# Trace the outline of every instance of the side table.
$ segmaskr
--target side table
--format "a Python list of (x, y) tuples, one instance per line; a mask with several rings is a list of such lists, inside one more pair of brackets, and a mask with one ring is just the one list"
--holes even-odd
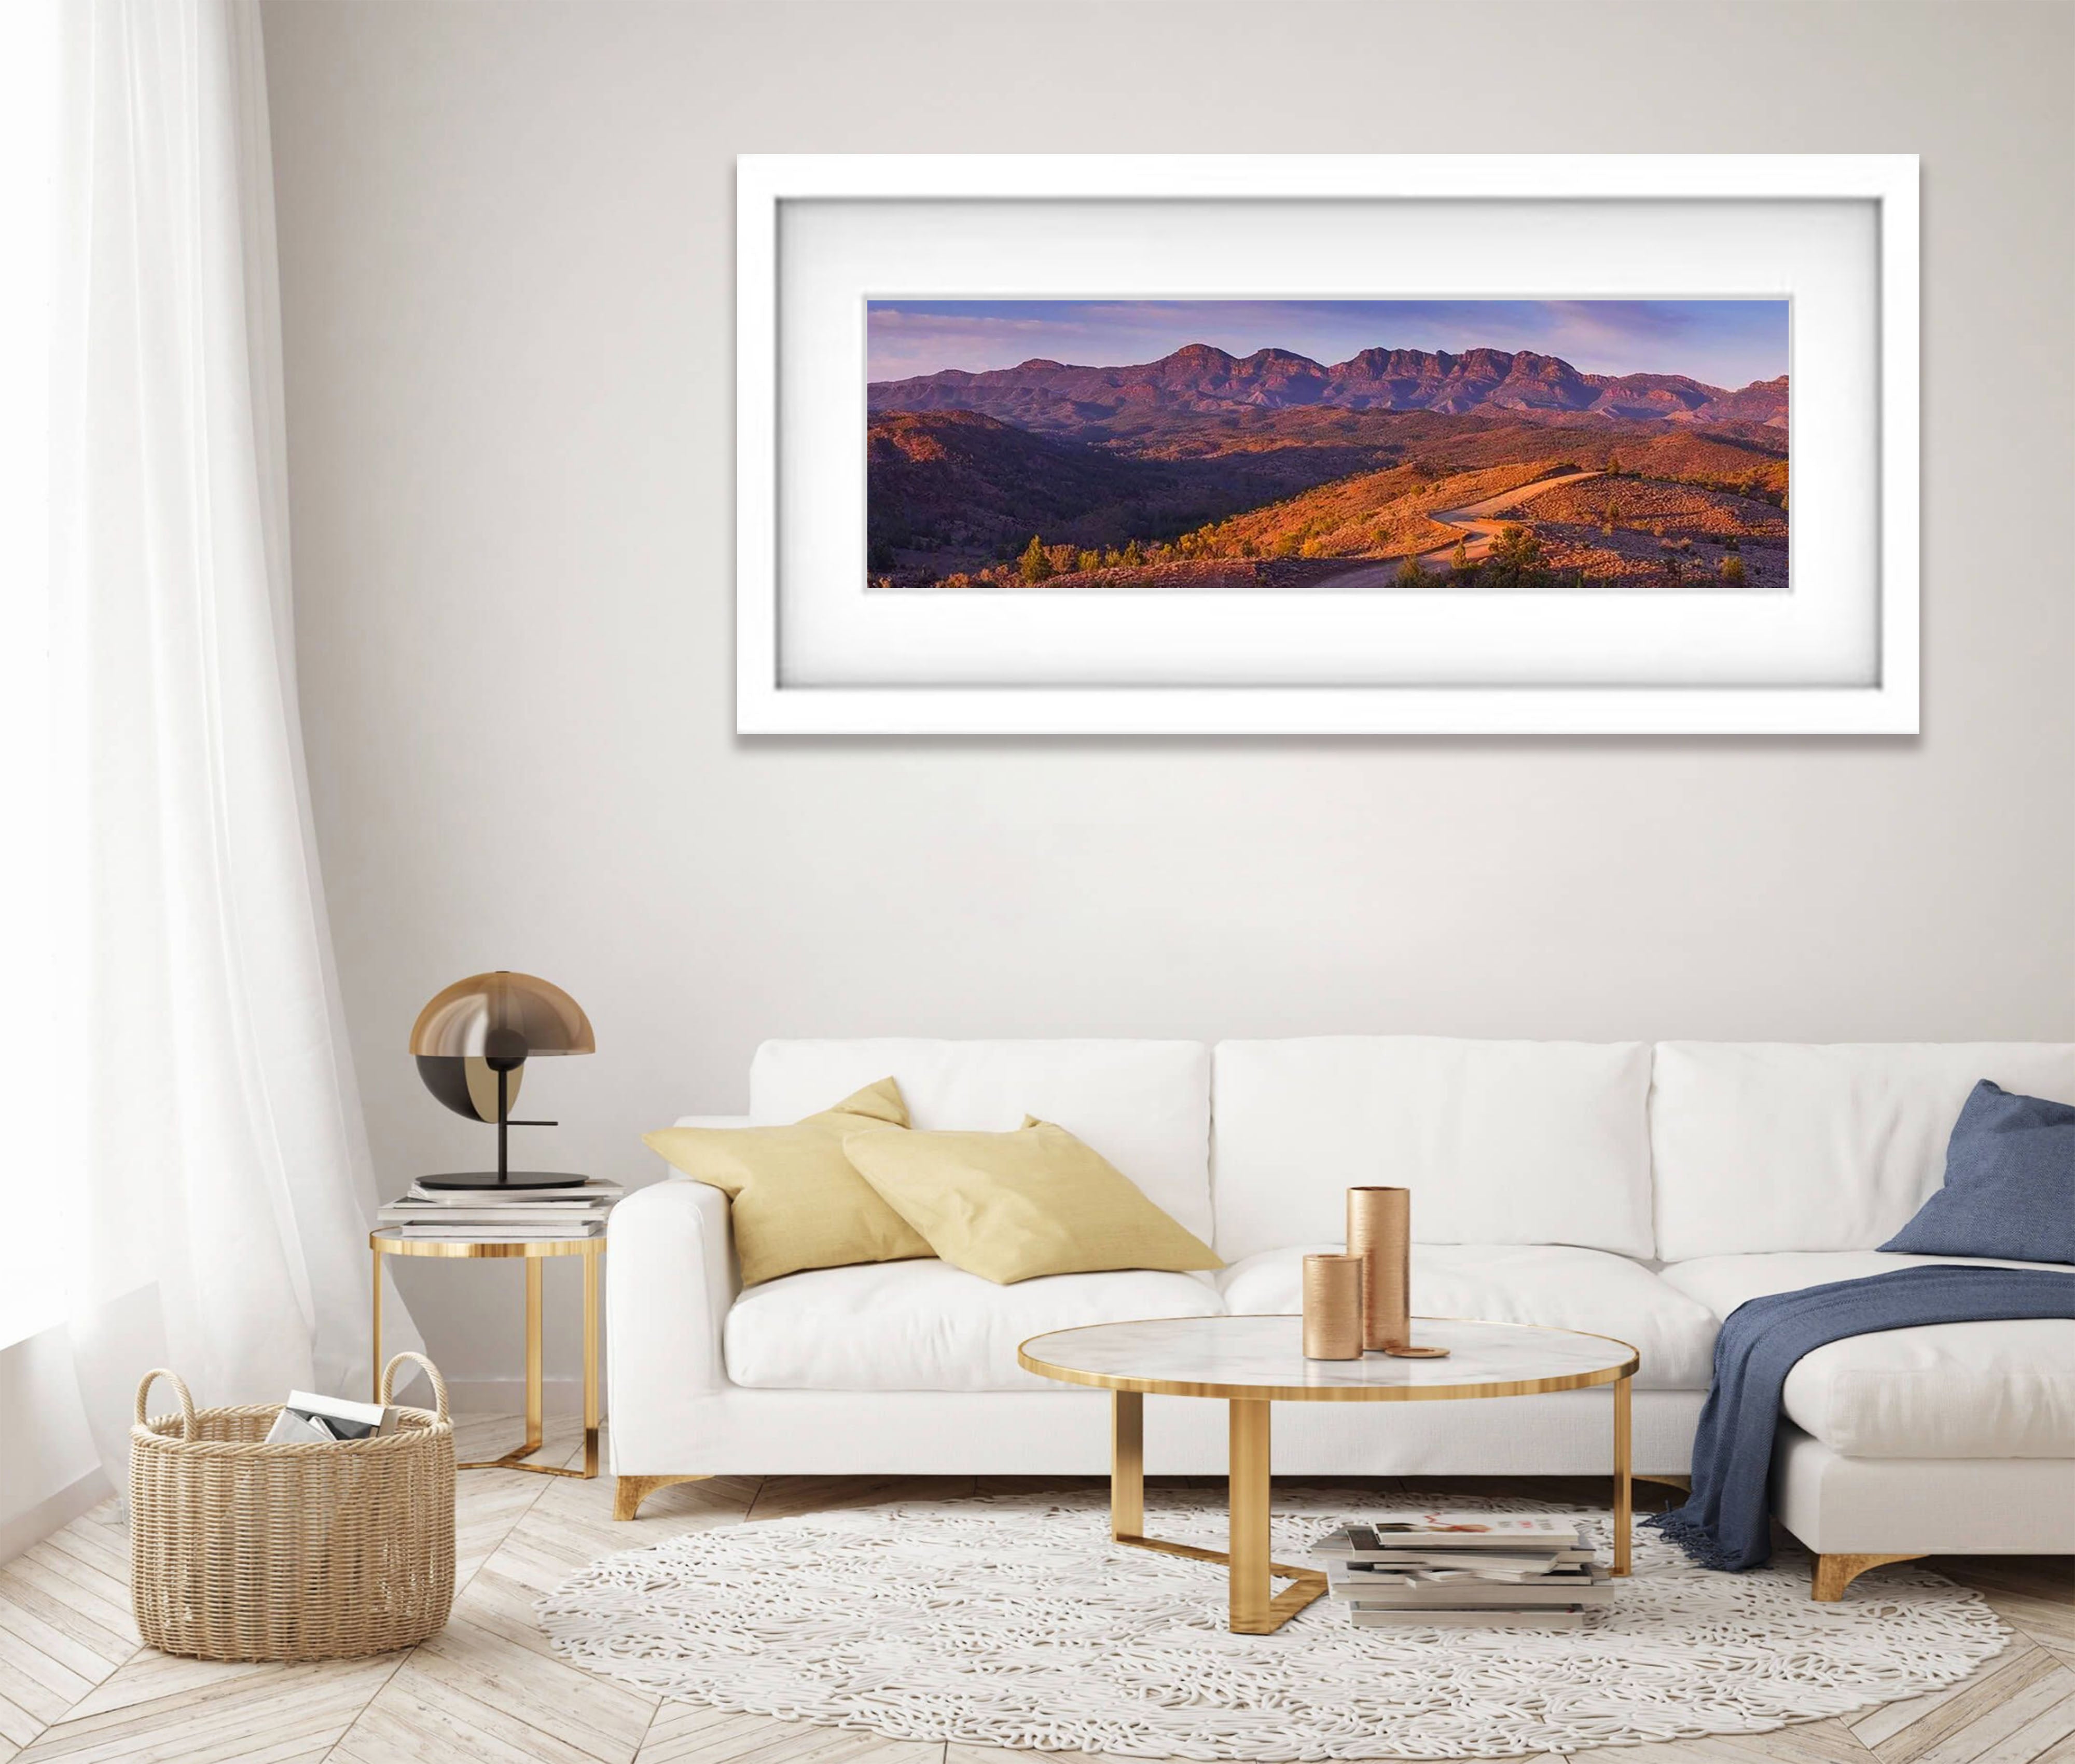
[[(587, 1480), (596, 1477), (599, 1469), (598, 1304), (601, 1268), (607, 1241), (604, 1234), (578, 1239), (499, 1240), (492, 1236), (463, 1241), (408, 1238), (394, 1227), (370, 1232), (372, 1271), (372, 1364), (382, 1365), (383, 1257), (393, 1256), (470, 1259), (524, 1258), (525, 1265), (525, 1439), (522, 1444), (499, 1458), (458, 1464), (457, 1468), (497, 1468)], [(543, 1266), (545, 1258), (574, 1255), (582, 1257), (584, 1463), (581, 1471), (523, 1461), (540, 1449), (543, 1441)]]

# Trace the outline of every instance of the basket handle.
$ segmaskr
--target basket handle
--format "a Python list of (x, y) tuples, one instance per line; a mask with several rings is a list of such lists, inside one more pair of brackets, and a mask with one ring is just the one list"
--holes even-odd
[(182, 1443), (192, 1443), (196, 1437), (197, 1424), (196, 1410), (188, 1389), (177, 1374), (163, 1367), (147, 1372), (139, 1385), (135, 1402), (135, 1422), (141, 1426), (147, 1422), (146, 1396), (155, 1380), (163, 1377), (171, 1381), (177, 1397), (183, 1422)]
[(424, 1356), (412, 1352), (403, 1351), (392, 1356), (383, 1369), (380, 1379), (379, 1401), (386, 1405), (391, 1401), (394, 1375), (399, 1364), (406, 1360), (415, 1361), (429, 1376), (435, 1393), (437, 1419), (444, 1422), (449, 1419), (447, 1389), (441, 1375), (432, 1361)]

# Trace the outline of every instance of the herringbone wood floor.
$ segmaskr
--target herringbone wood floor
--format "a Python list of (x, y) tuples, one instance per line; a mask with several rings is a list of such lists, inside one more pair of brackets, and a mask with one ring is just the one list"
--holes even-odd
[[(110, 1504), (0, 1568), (0, 1764), (130, 1760), (142, 1764), (1015, 1764), (1015, 1754), (901, 1741), (656, 1701), (569, 1666), (553, 1657), (532, 1616), (534, 1597), (595, 1557), (681, 1531), (805, 1511), (970, 1492), (974, 1479), (742, 1478), (676, 1486), (651, 1497), (637, 1525), (613, 1523), (610, 1478), (586, 1482), (472, 1471), (461, 1476), (457, 1599), (449, 1627), (416, 1649), (364, 1661), (305, 1666), (218, 1665), (173, 1659), (140, 1648), (128, 1611), (126, 1542)], [(2075, 1764), (2075, 1564), (2065, 1559), (1941, 1559), (1932, 1565), (1982, 1590), (2018, 1634), (1970, 1682), (1936, 1696), (1767, 1734), (1626, 1749), (1618, 1758), (1651, 1764)], [(1451, 1487), (1604, 1501), (1605, 1484), (1459, 1482)], [(510, 1422), (474, 1418), (462, 1422), (463, 1456), (488, 1456), (516, 1435)], [(574, 1443), (566, 1424), (550, 1439)]]

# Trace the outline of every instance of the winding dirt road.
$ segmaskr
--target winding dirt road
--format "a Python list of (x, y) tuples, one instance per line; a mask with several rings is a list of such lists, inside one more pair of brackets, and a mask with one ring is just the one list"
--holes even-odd
[[(1583, 470), (1539, 480), (1459, 508), (1433, 512), (1429, 518), (1437, 523), (1459, 529), (1468, 560), (1472, 563), (1487, 556), (1505, 522), (1495, 517), (1550, 491), (1604, 475), (1598, 470)], [(1402, 560), (1394, 559), (1368, 562), (1318, 585), (1328, 587), (1367, 587), (1393, 586)], [(1420, 566), (1430, 574), (1445, 574), (1451, 566), (1455, 545), (1455, 540), (1419, 556)]]

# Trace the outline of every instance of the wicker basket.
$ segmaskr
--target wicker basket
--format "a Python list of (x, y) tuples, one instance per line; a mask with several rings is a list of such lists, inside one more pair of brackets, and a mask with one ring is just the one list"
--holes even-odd
[[(444, 1381), (429, 1360), (400, 1352), (383, 1369), (379, 1390), (386, 1403), (398, 1364), (413, 1360), (431, 1377), (437, 1413), (404, 1408), (398, 1432), (354, 1442), (300, 1444), (262, 1444), (281, 1405), (196, 1410), (184, 1384), (169, 1371), (147, 1373), (138, 1389), (130, 1457), (132, 1588), (135, 1620), (144, 1643), (172, 1654), (219, 1660), (305, 1660), (367, 1655), (412, 1644), (441, 1629), (448, 1617), (454, 1584), (455, 1451)], [(180, 1414), (145, 1419), (146, 1392), (159, 1377), (169, 1379), (179, 1396)]]

